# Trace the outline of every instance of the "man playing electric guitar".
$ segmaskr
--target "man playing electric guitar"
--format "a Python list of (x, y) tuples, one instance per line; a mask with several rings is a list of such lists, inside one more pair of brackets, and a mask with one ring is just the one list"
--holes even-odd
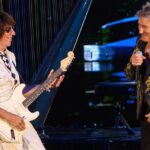
[[(45, 150), (45, 149), (36, 131), (30, 122), (30, 121), (26, 120), (25, 116), (23, 115), (18, 115), (13, 108), (16, 104), (16, 100), (13, 101), (15, 101), (13, 105), (11, 106), (11, 98), (14, 92), (15, 88), (16, 87), (20, 86), (20, 81), (18, 73), (14, 64), (16, 65), (16, 62), (14, 53), (10, 52), (7, 48), (11, 46), (12, 39), (15, 35), (15, 32), (13, 28), (15, 24), (15, 22), (12, 16), (5, 12), (0, 12), (0, 119), (1, 123), (0, 124), (2, 129), (0, 129), (0, 150)], [(22, 86), (18, 89), (21, 94), (23, 98), (23, 100), (31, 95), (41, 86), (37, 85), (31, 88), (31, 86)], [(47, 90), (52, 88), (53, 87), (59, 87), (64, 78), (64, 75), (60, 75), (56, 80), (56, 78), (46, 86)], [(20, 114), (22, 111), (27, 112), (25, 107), (20, 112), (20, 105), (22, 108), (22, 102), (17, 102), (19, 103), (19, 107), (15, 107)], [(7, 125), (11, 128), (7, 131), (10, 136), (8, 141), (4, 138), (6, 137), (7, 139), (7, 135), (5, 135), (5, 129), (7, 129)], [(53, 69), (49, 74), (48, 78), (50, 78), (54, 73)], [(19, 132), (18, 137), (15, 134), (15, 130)], [(10, 104), (11, 107), (10, 110), (8, 108)], [(12, 141), (16, 141), (16, 138), (18, 139), (16, 143)], [(8, 106), (4, 106), (2, 105), (7, 104)], [(16, 98), (17, 100), (17, 96), (16, 94)], [(12, 98), (15, 99), (15, 97)], [(9, 101), (9, 103), (6, 102)], [(6, 126), (4, 125), (7, 124)], [(4, 136), (3, 134), (4, 131)]]

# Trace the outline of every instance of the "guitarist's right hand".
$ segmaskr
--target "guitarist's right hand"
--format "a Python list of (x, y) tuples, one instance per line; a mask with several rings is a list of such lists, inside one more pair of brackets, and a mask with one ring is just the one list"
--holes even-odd
[(23, 119), (24, 118), (19, 117), (19, 116), (8, 112), (6, 119), (7, 122), (13, 127), (19, 130), (20, 131), (24, 130), (25, 128), (25, 123)]

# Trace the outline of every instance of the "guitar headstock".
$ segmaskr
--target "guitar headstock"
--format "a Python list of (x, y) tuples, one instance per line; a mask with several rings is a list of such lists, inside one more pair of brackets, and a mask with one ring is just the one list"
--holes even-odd
[(70, 50), (67, 54), (67, 57), (65, 59), (61, 60), (60, 65), (61, 63), (60, 67), (63, 71), (67, 71), (67, 69), (74, 59), (75, 57), (74, 58), (74, 53), (71, 51)]

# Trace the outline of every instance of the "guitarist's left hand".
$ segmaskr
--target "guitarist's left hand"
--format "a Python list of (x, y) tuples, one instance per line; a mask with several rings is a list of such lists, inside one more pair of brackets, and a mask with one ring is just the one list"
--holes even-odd
[[(47, 88), (50, 89), (59, 87), (60, 85), (63, 81), (65, 76), (63, 75), (62, 75), (58, 78), (56, 78), (52, 83), (51, 82)], [(54, 74), (54, 70), (52, 69), (49, 74), (48, 77), (48, 78), (52, 76)]]
[[(48, 85), (47, 90), (49, 93), (50, 89), (59, 87), (62, 82), (64, 79), (64, 75), (62, 75), (58, 78), (54, 79), (54, 81)], [(39, 86), (40, 85), (36, 85), (32, 86), (33, 85), (29, 86), (29, 85), (25, 87), (23, 91), (23, 95), (26, 97), (29, 97)], [(48, 77), (48, 78), (52, 76), (54, 74), (54, 70), (52, 69), (49, 74)]]

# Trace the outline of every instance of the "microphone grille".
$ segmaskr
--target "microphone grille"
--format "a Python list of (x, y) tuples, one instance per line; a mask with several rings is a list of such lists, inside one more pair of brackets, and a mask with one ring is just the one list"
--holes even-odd
[(139, 50), (135, 52), (136, 55), (141, 56), (142, 56), (142, 51)]

